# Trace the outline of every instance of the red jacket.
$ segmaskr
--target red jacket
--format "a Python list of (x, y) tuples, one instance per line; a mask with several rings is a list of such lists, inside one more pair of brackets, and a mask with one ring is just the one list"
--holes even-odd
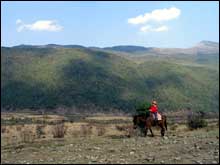
[(156, 105), (152, 105), (149, 110), (151, 112), (158, 112), (158, 107)]

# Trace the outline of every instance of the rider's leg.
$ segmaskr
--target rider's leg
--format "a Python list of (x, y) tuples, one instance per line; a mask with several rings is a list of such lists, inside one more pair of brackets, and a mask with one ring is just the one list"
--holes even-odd
[(153, 113), (155, 114), (155, 120), (157, 121), (158, 120), (157, 116), (157, 112)]

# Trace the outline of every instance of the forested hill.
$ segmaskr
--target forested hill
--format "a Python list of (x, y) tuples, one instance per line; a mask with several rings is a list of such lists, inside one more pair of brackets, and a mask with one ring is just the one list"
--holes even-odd
[(26, 45), (22, 45), (14, 47), (1, 47), (1, 105), (2, 109), (31, 109), (35, 110), (43, 108), (50, 110), (59, 107), (71, 107), (89, 109), (88, 107), (103, 111), (109, 111), (116, 109), (128, 112), (133, 112), (136, 104), (154, 99), (158, 101), (160, 109), (173, 110), (185, 109), (189, 108), (193, 110), (214, 111), (219, 111), (219, 44), (207, 41), (203, 41), (193, 47), (186, 49), (180, 49), (150, 48), (130, 46), (126, 48), (122, 46), (111, 48), (102, 48), (86, 47), (78, 45), (57, 45), (53, 44), (42, 46)]

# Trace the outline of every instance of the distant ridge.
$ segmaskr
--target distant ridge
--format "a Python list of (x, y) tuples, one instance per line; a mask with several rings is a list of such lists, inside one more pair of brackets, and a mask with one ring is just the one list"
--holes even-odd
[[(11, 46), (14, 48), (48, 48), (62, 48), (60, 47), (69, 48), (88, 48), (103, 49), (108, 50), (121, 51), (128, 52), (143, 51), (147, 51), (155, 48), (159, 48), (160, 47), (149, 47), (133, 45), (119, 45), (108, 47), (103, 47), (103, 48), (95, 46), (88, 46), (88, 47), (80, 45), (74, 45), (76, 44), (70, 45), (66, 45), (54, 44), (38, 45), (34, 45), (20, 44), (22, 45)], [(219, 47), (219, 43), (217, 42), (203, 40), (191, 47), (187, 48), (160, 48), (161, 49), (187, 49), (195, 47), (207, 46), (212, 47)], [(8, 46), (2, 46), (5, 47), (10, 47)]]
[(86, 48), (86, 47), (79, 45), (62, 45), (54, 44), (40, 45), (28, 45), (23, 44), (15, 46), (11, 47), (13, 48)]
[(106, 47), (102, 49), (109, 50), (118, 51), (127, 52), (134, 53), (132, 52), (144, 51), (148, 51), (152, 49), (152, 47), (147, 47), (147, 48), (142, 46), (138, 46), (126, 45), (122, 46), (124, 45), (119, 45), (121, 46)]

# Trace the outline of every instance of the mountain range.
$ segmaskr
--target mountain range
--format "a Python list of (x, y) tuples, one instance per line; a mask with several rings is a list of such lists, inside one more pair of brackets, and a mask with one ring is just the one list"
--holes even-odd
[(38, 45), (27, 45), (21, 44), (23, 45), (14, 46), (11, 48), (86, 48), (103, 50), (107, 50), (111, 51), (127, 53), (131, 55), (136, 54), (142, 54), (151, 53), (155, 55), (162, 54), (169, 54), (171, 55), (184, 53), (182, 54), (191, 54), (195, 55), (199, 53), (204, 53), (211, 54), (218, 53), (219, 51), (219, 43), (210, 41), (202, 41), (190, 48), (166, 48), (148, 47), (138, 46), (128, 45), (124, 45), (109, 47), (99, 48), (101, 47), (87, 47), (79, 45), (60, 45), (56, 44)]
[(219, 111), (219, 43), (208, 41), (202, 41), (191, 48), (162, 48), (125, 45), (101, 48), (97, 47), (87, 47), (79, 45), (59, 45), (55, 44), (41, 45), (20, 45), (12, 47), (1, 47), (1, 105), (2, 109), (14, 109), (12, 110), (29, 109), (36, 110), (44, 108), (52, 111), (55, 108), (60, 107), (77, 108), (87, 110), (107, 111), (116, 110), (128, 112), (134, 112), (137, 105), (143, 102), (150, 101), (156, 99), (159, 105), (159, 109), (164, 110), (173, 111), (181, 109), (188, 109), (206, 111)]

